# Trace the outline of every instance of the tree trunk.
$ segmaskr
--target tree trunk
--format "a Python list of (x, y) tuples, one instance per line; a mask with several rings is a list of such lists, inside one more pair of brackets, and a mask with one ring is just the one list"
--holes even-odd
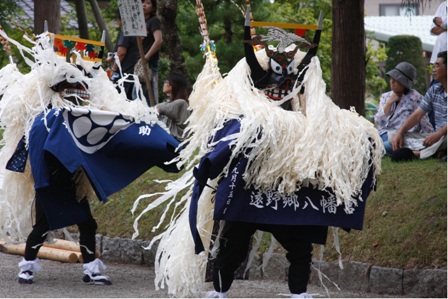
[(365, 115), (365, 109), (364, 105), (365, 97), (365, 80), (366, 72), (365, 68), (366, 60), (365, 32), (364, 27), (364, 0), (355, 1), (351, 0), (333, 0), (333, 25), (332, 29), (333, 39), (332, 70), (331, 75), (332, 79), (331, 90), (332, 99), (340, 108), (349, 109), (353, 106), (360, 115)]
[(44, 24), (46, 20), (48, 24), (48, 32), (59, 34), (60, 32), (60, 13), (61, 9), (60, 0), (34, 0), (34, 34), (40, 34), (44, 32)]
[(108, 29), (102, 16), (101, 11), (96, 0), (89, 0), (96, 20), (101, 31), (101, 32), (105, 31), (106, 32), (105, 41), (106, 47), (110, 53), (111, 52), (112, 52), (114, 47), (109, 34)]
[(167, 54), (171, 62), (170, 67), (170, 72), (176, 72), (184, 74), (188, 81), (188, 73), (185, 67), (183, 53), (180, 43), (180, 40), (178, 34), (179, 31), (176, 23), (177, 9), (178, 0), (166, 0), (164, 1), (159, 1), (159, 5), (158, 9), (161, 20), (162, 25), (162, 29), (163, 45), (162, 43), (163, 52)]
[(76, 13), (78, 21), (79, 34), (80, 38), (89, 39), (88, 24), (86, 12), (85, 0), (75, 0)]
[(223, 21), (224, 25), (224, 31), (226, 45), (233, 42), (233, 34), (234, 36), (232, 29), (232, 21), (229, 15), (225, 13)]

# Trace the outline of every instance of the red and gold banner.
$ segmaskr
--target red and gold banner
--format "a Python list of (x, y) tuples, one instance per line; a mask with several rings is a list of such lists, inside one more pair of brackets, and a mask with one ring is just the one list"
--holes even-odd
[(65, 57), (74, 49), (78, 51), (83, 59), (94, 62), (98, 62), (102, 61), (104, 50), (105, 43), (96, 41), (90, 40), (74, 37), (60, 35), (56, 34), (52, 34), (54, 41), (54, 51), (59, 55)]

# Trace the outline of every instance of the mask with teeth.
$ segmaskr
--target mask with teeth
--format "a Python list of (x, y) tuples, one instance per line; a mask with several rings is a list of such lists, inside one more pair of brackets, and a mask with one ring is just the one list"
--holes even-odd
[[(247, 10), (244, 32), (244, 47), (246, 60), (250, 67), (251, 71), (251, 78), (256, 88), (263, 90), (268, 97), (273, 100), (281, 100), (291, 92), (296, 82), (301, 83), (305, 75), (305, 67), (311, 62), (311, 58), (316, 55), (317, 49), (319, 43), (322, 23), (322, 13), (319, 18), (318, 28), (315, 33), (312, 43), (296, 35), (275, 27), (268, 27), (268, 34), (264, 36), (258, 35), (251, 39), (250, 30), (250, 14)], [(269, 65), (267, 70), (263, 69), (256, 58), (252, 45), (264, 45), (266, 53), (270, 60)], [(308, 48), (308, 52), (299, 64), (297, 68), (294, 67), (295, 63), (294, 58), (297, 51), (302, 47)], [(267, 45), (266, 41), (277, 41), (278, 45), (275, 49)], [(297, 42), (299, 42), (292, 51), (284, 51), (288, 46)], [(290, 107), (290, 103), (284, 103), (283, 107), (287, 109)]]
[[(56, 84), (51, 86), (51, 89), (59, 93), (62, 98), (68, 101), (77, 106), (81, 106), (85, 104), (90, 98), (90, 94), (87, 83), (83, 81), (73, 82), (69, 82), (68, 77), (66, 79)], [(91, 78), (93, 76), (86, 72), (81, 66), (72, 64), (75, 67), (81, 72), (83, 77)]]

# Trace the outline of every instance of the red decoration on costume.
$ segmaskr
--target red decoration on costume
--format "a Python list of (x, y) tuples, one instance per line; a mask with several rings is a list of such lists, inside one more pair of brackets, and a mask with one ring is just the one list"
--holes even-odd
[(61, 40), (59, 39), (55, 39), (54, 42), (54, 48), (57, 49), (58, 52), (59, 50), (60, 49), (64, 47)]
[(92, 52), (88, 52), (89, 59), (90, 57), (92, 59), (97, 57), (97, 53), (94, 51), (90, 51)]
[(59, 52), (64, 56), (68, 53), (69, 49), (61, 45), (58, 49), (58, 53)]
[(77, 42), (76, 45), (76, 49), (80, 51), (84, 50), (86, 48), (86, 44), (85, 43)]
[(301, 37), (303, 37), (305, 35), (306, 31), (306, 29), (295, 29), (295, 34)]

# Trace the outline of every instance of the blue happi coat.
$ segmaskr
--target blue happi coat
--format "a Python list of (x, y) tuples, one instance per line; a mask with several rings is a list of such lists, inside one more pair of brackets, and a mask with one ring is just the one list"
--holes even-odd
[[(53, 109), (46, 115), (42, 114), (36, 118), (30, 131), (29, 140), (29, 154), (32, 173), (34, 178), (36, 191), (41, 193), (42, 202), (51, 230), (75, 224), (85, 219), (88, 215), (77, 202), (73, 192), (55, 183), (50, 172), (50, 161), (55, 158), (72, 174), (82, 166), (99, 200), (106, 202), (108, 196), (120, 190), (129, 184), (153, 166), (157, 166), (169, 172), (176, 172), (180, 170), (173, 164), (164, 164), (177, 156), (175, 150), (180, 143), (156, 123), (135, 123), (133, 119), (114, 112), (78, 108), (76, 109)], [(8, 169), (18, 171), (23, 170), (25, 162), (23, 158), (26, 151), (22, 141), (13, 157), (7, 165)]]
[[(291, 195), (282, 194), (275, 190), (264, 191), (255, 189), (253, 187), (245, 188), (245, 182), (242, 176), (249, 160), (242, 155), (233, 161), (228, 174), (219, 181), (215, 195), (214, 220), (238, 221), (262, 224), (327, 226), (340, 227), (346, 229), (362, 229), (366, 199), (373, 188), (373, 169), (370, 169), (369, 174), (362, 187), (362, 201), (358, 201), (358, 206), (337, 205), (336, 198), (331, 189), (321, 190), (311, 187), (303, 187)], [(232, 134), (238, 133), (240, 129), (240, 123), (236, 118), (227, 122), (216, 134), (214, 141), (220, 140), (213, 149), (202, 158), (198, 166), (194, 170), (195, 182), (190, 209), (190, 224), (197, 252), (203, 251), (203, 246), (196, 227), (196, 221), (198, 202), (201, 193), (208, 179), (215, 179), (227, 164), (233, 150), (229, 146), (231, 140), (222, 141), (221, 139)]]

